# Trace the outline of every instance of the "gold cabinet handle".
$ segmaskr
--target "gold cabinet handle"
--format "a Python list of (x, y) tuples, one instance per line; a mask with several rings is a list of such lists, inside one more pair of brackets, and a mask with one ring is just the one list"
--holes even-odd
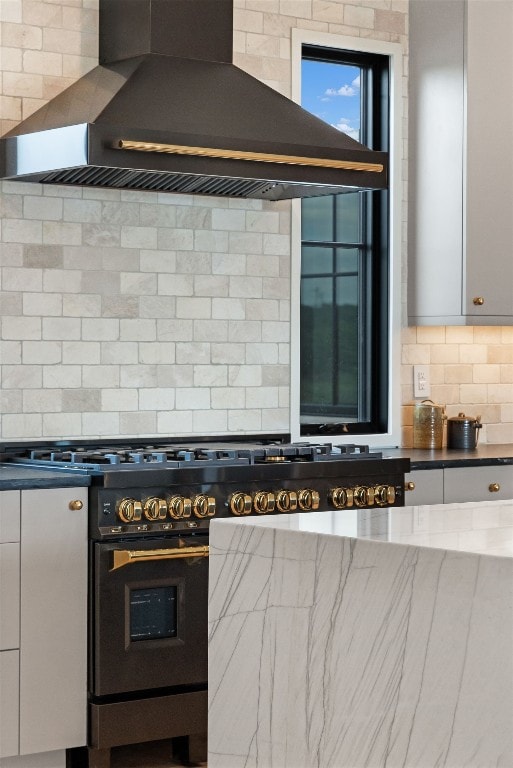
[(415, 482), (411, 481), (407, 481), (409, 482), (406, 482), (404, 487), (405, 491), (413, 491), (415, 488)]
[(120, 568), (126, 565), (146, 561), (159, 561), (169, 559), (177, 559), (195, 557), (209, 557), (209, 545), (195, 546), (165, 549), (147, 550), (113, 550), (113, 564), (110, 570), (112, 571)]
[(476, 296), (478, 297), (474, 297), (472, 301), (475, 306), (482, 306), (484, 303), (484, 297), (480, 296)]
[(500, 484), (496, 483), (491, 483), (489, 486), (489, 491), (493, 493), (493, 492), (497, 492), (500, 491)]
[(69, 509), (73, 511), (78, 511), (82, 509), (83, 507), (83, 503), (80, 499), (76, 499), (69, 502)]

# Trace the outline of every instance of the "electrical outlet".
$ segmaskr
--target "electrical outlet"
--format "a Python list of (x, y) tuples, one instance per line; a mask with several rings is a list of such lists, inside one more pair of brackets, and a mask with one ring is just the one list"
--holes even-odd
[(414, 383), (414, 397), (419, 398), (428, 398), (430, 395), (430, 383), (429, 366), (425, 365), (413, 365)]

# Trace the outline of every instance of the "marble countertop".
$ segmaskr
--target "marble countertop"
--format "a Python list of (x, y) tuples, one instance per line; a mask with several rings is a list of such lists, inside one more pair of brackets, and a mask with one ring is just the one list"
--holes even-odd
[(328, 511), (260, 517), (252, 516), (245, 519), (212, 521), (211, 525), (239, 524), (279, 530), (292, 531), (391, 543), (513, 558), (513, 500), (398, 507), (385, 509)]
[(85, 474), (67, 470), (61, 471), (53, 469), (42, 469), (18, 466), (13, 464), (5, 463), (0, 464), (0, 491), (5, 490), (19, 490), (40, 488), (77, 487), (85, 487), (91, 485), (91, 477)]

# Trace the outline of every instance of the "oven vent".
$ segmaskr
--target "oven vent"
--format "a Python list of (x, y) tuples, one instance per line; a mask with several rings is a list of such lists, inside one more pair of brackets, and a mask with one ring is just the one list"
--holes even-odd
[(109, 168), (95, 166), (86, 168), (62, 170), (48, 174), (41, 178), (42, 183), (116, 188), (121, 189), (146, 190), (181, 193), (249, 198), (266, 198), (266, 193), (270, 193), (275, 185), (263, 180), (224, 178), (187, 174), (174, 174), (162, 172), (150, 172), (138, 170)]

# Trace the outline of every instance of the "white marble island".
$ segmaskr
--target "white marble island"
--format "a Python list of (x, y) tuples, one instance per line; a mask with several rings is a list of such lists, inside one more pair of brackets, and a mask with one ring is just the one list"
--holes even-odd
[(209, 768), (445, 768), (512, 768), (513, 756), (513, 501), (306, 514), (214, 521), (210, 536), (209, 672)]

